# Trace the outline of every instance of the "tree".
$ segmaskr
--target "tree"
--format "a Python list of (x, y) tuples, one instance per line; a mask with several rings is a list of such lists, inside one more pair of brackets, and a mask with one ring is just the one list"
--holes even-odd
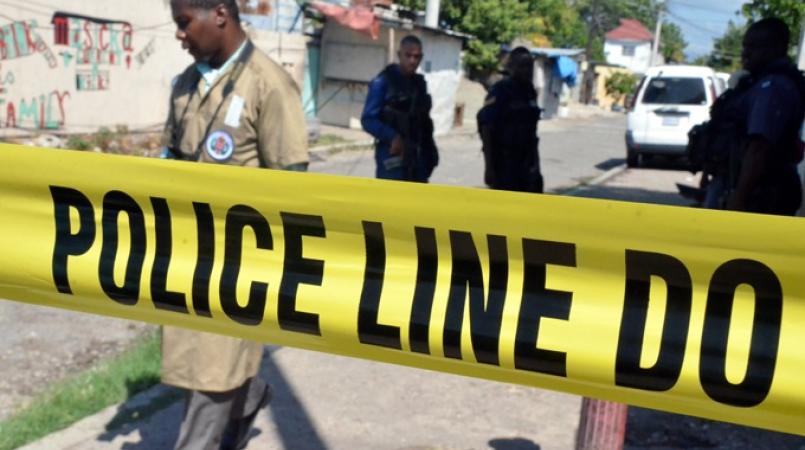
[(683, 38), (680, 28), (675, 24), (667, 22), (664, 22), (661, 34), (661, 46), (660, 50), (666, 62), (673, 62), (678, 63), (686, 61), (684, 51), (687, 46), (687, 42)]
[[(566, 0), (528, 0), (529, 6), (528, 10), (532, 23), (530, 27), (533, 31), (531, 40), (543, 46), (548, 46), (560, 48), (575, 48), (584, 47), (586, 41), (587, 29), (577, 10), (569, 5)], [(545, 37), (545, 42), (539, 42), (539, 37)]]
[(707, 65), (717, 70), (731, 73), (737, 70), (741, 67), (741, 60), (742, 42), (746, 29), (746, 25), (737, 25), (733, 22), (729, 21), (725, 33), (720, 37), (714, 40), (713, 50), (709, 56)]
[(468, 7), (457, 28), (461, 31), (472, 35), (476, 38), (471, 42), (465, 59), (466, 66), (474, 72), (482, 76), (486, 75), (496, 70), (498, 63), (498, 55), (501, 45), (510, 44), (513, 40), (526, 34), (529, 30), (528, 11), (527, 4), (518, 0), (473, 0)]
[[(472, 35), (473, 39), (469, 43), (463, 62), (472, 75), (483, 78), (497, 69), (498, 61), (501, 45), (510, 43), (515, 39), (533, 31), (534, 22), (529, 19), (529, 3), (523, 0), (441, 0), (440, 24), (446, 28)], [(408, 8), (421, 10), (424, 6), (424, 0), (400, 0), (399, 4)]]
[(743, 5), (742, 10), (743, 15), (752, 23), (762, 18), (773, 17), (777, 17), (783, 20), (788, 26), (791, 31), (791, 48), (795, 51), (800, 33), (803, 18), (805, 18), (805, 4), (800, 0), (753, 0)]

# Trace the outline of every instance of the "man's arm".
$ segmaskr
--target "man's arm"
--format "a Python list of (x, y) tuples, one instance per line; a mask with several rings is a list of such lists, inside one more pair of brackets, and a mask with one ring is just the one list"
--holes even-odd
[(477, 116), (479, 132), (482, 142), (482, 150), (485, 162), (484, 182), (491, 187), (496, 181), (496, 175), (494, 169), (494, 160), (493, 156), (494, 148), (494, 143), (493, 138), (499, 114), (499, 103), (497, 88), (495, 84), (490, 90), (485, 100), (484, 106), (482, 107)]
[(762, 137), (756, 136), (751, 138), (745, 151), (736, 188), (728, 202), (727, 209), (738, 211), (746, 211), (749, 196), (755, 188), (764, 172), (772, 149), (768, 141)]
[(306, 125), (298, 91), (290, 83), (286, 84), (280, 84), (261, 94), (259, 116), (257, 123), (258, 150), (262, 162), (267, 168), (293, 170), (306, 170), (309, 159), (307, 148), (307, 138)]
[(402, 139), (394, 129), (384, 123), (381, 119), (381, 115), (384, 105), (386, 93), (386, 82), (384, 77), (380, 76), (373, 80), (369, 85), (366, 101), (361, 118), (362, 128), (376, 139), (383, 142), (391, 142), (390, 154), (395, 155), (402, 153), (403, 145)]

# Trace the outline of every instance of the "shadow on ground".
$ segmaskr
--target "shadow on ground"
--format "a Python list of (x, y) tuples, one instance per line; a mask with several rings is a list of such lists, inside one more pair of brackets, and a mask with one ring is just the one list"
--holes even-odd
[(488, 443), (490, 447), (495, 450), (540, 450), (541, 448), (539, 445), (528, 439), (522, 438), (497, 438), (489, 441)]
[(805, 437), (737, 425), (630, 406), (628, 412), (625, 450), (672, 449), (698, 450), (703, 449), (732, 450), (755, 450), (759, 449), (790, 450), (805, 450)]
[(276, 365), (270, 355), (280, 349), (280, 347), (271, 346), (266, 348), (261, 373), (272, 386), (274, 397), (269, 405), (275, 426), (285, 449), (326, 450), (327, 448), (301, 402), (295, 393), (293, 387), (289, 384), (280, 367)]
[(693, 201), (684, 198), (675, 192), (665, 192), (636, 188), (616, 186), (599, 186), (585, 186), (577, 189), (573, 192), (573, 196), (586, 198), (603, 199), (654, 204), (678, 206), (692, 206)]
[(611, 158), (610, 159), (603, 161), (593, 166), (597, 169), (602, 171), (606, 171), (619, 166), (625, 164), (625, 158)]
[[(163, 386), (156, 388), (156, 392), (149, 398), (140, 401), (136, 399), (123, 403), (116, 414), (106, 426), (106, 432), (98, 437), (98, 441), (111, 442), (120, 436), (128, 436), (138, 431), (141, 441), (134, 443), (124, 443), (121, 448), (125, 450), (148, 450), (171, 447), (178, 437), (182, 416), (184, 391)], [(269, 406), (276, 429), (285, 449), (326, 450), (326, 446), (319, 435), (310, 417), (280, 368), (272, 361), (271, 354), (279, 347), (266, 347), (259, 376), (270, 382), (274, 396)], [(139, 392), (143, 380), (132, 380), (129, 388), (129, 392)], [(265, 430), (252, 429), (252, 438), (260, 434)], [(148, 419), (157, 413), (161, 414), (152, 421)], [(269, 414), (267, 409), (260, 414)]]

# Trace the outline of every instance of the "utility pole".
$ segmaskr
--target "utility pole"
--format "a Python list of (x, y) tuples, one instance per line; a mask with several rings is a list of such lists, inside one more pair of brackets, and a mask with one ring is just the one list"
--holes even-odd
[(805, 70), (805, 17), (802, 18), (800, 29), (801, 27), (800, 39), (798, 51), (798, 66), (801, 70)]
[(649, 64), (649, 67), (653, 67), (658, 59), (659, 46), (661, 38), (663, 16), (665, 5), (664, 3), (661, 3), (658, 8), (658, 12), (651, 52)]
[(598, 27), (598, 17), (600, 2), (600, 0), (592, 0), (592, 9), (588, 33), (587, 44), (585, 50), (585, 56), (587, 64), (587, 69), (584, 74), (583, 78), (582, 101), (587, 104), (591, 103), (593, 95), (593, 87), (595, 80), (595, 74), (592, 62), (592, 49), (593, 43)]
[(438, 28), (439, 15), (440, 5), (440, 0), (427, 0), (426, 8), (425, 25), (432, 28)]

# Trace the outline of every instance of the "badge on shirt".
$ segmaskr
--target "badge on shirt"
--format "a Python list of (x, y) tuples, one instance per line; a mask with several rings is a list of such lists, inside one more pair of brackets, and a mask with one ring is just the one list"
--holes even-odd
[(231, 158), (234, 152), (235, 147), (233, 138), (230, 134), (223, 130), (219, 130), (211, 133), (208, 137), (205, 144), (205, 148), (208, 155), (215, 160), (221, 162), (225, 161)]
[(229, 108), (225, 117), (225, 124), (231, 127), (235, 128), (239, 127), (240, 123), (240, 119), (245, 105), (245, 100), (241, 97), (237, 95), (234, 95), (230, 103)]

